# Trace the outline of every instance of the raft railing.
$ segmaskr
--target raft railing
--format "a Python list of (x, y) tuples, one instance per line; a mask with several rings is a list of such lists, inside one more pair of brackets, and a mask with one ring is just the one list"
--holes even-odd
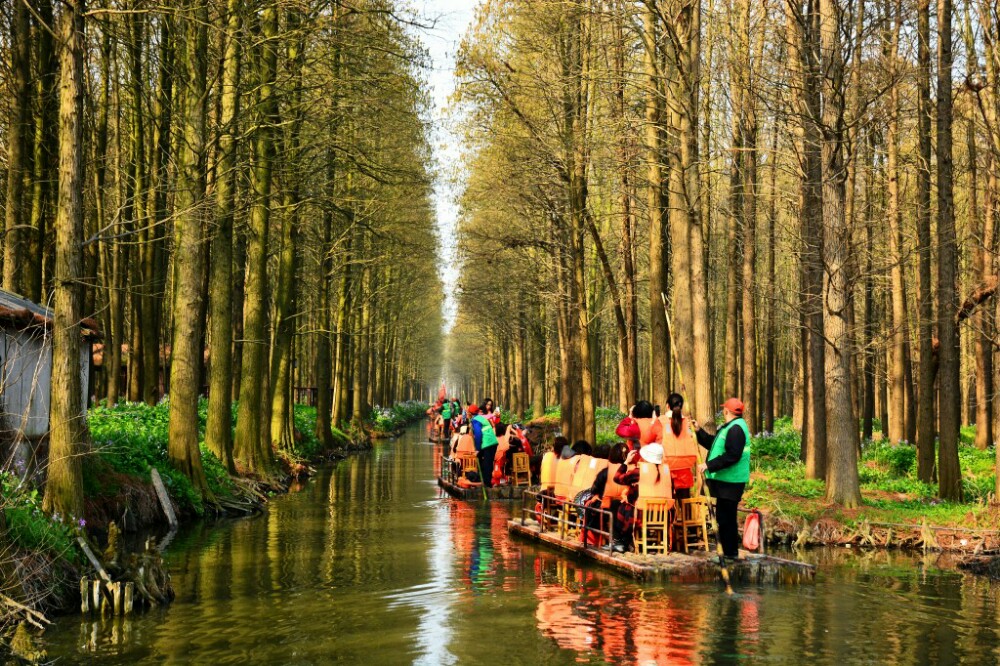
[[(579, 531), (579, 539), (583, 548), (613, 552), (614, 517), (613, 512), (572, 501), (557, 498), (545, 492), (527, 490), (522, 494), (521, 525), (526, 525), (528, 519), (536, 520), (540, 531), (547, 531), (547, 526), (554, 526), (561, 540), (569, 540), (573, 533)], [(600, 525), (608, 525), (606, 530), (589, 526), (587, 518), (596, 515), (601, 518)], [(589, 542), (588, 534), (593, 534), (603, 537), (606, 546), (595, 546)], [(540, 510), (535, 508), (540, 505)]]

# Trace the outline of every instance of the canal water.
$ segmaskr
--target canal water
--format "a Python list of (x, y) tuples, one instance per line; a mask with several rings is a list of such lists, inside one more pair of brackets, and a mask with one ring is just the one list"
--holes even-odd
[(466, 503), (443, 497), (434, 482), (440, 448), (425, 441), (423, 428), (413, 427), (401, 438), (327, 468), (294, 493), (273, 500), (266, 516), (194, 526), (178, 536), (166, 552), (178, 598), (170, 607), (125, 619), (61, 618), (45, 635), (48, 654), (60, 663), (129, 664), (492, 664), (987, 664), (1000, 664), (1000, 586), (952, 571), (938, 570), (934, 557), (821, 551), (812, 553), (821, 568), (815, 584), (789, 588), (742, 587), (729, 599), (717, 585), (639, 584), (508, 536), (504, 525), (513, 508), (499, 504)]

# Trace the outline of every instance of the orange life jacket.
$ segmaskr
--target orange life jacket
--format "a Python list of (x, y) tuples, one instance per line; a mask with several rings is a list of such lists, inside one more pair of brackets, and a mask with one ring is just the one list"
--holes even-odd
[(582, 491), (592, 487), (600, 471), (607, 468), (609, 462), (605, 459), (601, 459), (586, 455), (581, 455), (572, 479), (570, 497), (572, 498)]
[(616, 470), (609, 466), (606, 480), (602, 496), (602, 508), (606, 509), (610, 508), (612, 502), (616, 500), (621, 500), (628, 490), (628, 487), (617, 483), (614, 480)]
[(654, 499), (668, 499), (672, 505), (672, 492), (671, 475), (669, 467), (664, 464), (656, 465), (641, 460), (638, 464), (640, 472), (640, 478), (638, 486), (639, 495), (635, 506), (641, 510), (645, 504), (645, 500)]
[(560, 459), (557, 464), (555, 488), (555, 494), (557, 498), (569, 498), (572, 487), (573, 476), (579, 462), (581, 456), (575, 456), (568, 459)]
[(694, 484), (694, 471), (698, 461), (698, 444), (691, 430), (690, 421), (686, 416), (682, 420), (681, 435), (675, 435), (672, 428), (668, 417), (661, 417), (663, 428), (664, 463), (670, 466), (673, 488), (692, 488)]
[(464, 454), (475, 454), (476, 452), (474, 438), (472, 434), (460, 435), (456, 452), (459, 455)]
[(665, 417), (661, 417), (662, 431), (662, 443), (665, 456), (698, 456), (698, 445), (691, 431), (690, 421), (686, 416), (682, 420), (681, 435), (675, 435), (671, 426), (670, 418)]
[(558, 453), (551, 451), (544, 454), (541, 464), (540, 477), (541, 486), (543, 490), (548, 490), (553, 488), (556, 484), (557, 463), (559, 462)]
[(640, 445), (662, 441), (662, 426), (657, 419), (651, 418), (640, 418), (634, 419), (640, 428)]

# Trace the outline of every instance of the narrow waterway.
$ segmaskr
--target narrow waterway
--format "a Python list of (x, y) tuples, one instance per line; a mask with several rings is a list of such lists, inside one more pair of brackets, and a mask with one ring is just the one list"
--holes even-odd
[(934, 567), (934, 557), (923, 559), (895, 554), (814, 553), (821, 564), (817, 584), (793, 588), (752, 587), (728, 599), (717, 586), (641, 585), (508, 537), (504, 524), (512, 508), (502, 505), (468, 504), (442, 497), (433, 480), (440, 449), (425, 441), (423, 429), (414, 426), (399, 440), (377, 444), (375, 450), (327, 468), (296, 492), (273, 501), (267, 516), (192, 527), (172, 542), (167, 554), (178, 598), (172, 606), (128, 619), (61, 618), (45, 635), (49, 655), (62, 663), (328, 664), (562, 664), (585, 663), (660, 664), (766, 663), (771, 664), (1000, 664), (1000, 585)]

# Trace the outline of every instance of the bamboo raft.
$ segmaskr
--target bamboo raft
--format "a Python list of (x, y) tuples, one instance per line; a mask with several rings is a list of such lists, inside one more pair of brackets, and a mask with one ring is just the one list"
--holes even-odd
[[(524, 506), (521, 518), (508, 521), (508, 531), (512, 534), (593, 561), (602, 566), (643, 581), (663, 581), (687, 583), (706, 583), (720, 581), (720, 569), (717, 553), (705, 551), (694, 551), (690, 553), (671, 552), (660, 554), (616, 553), (607, 546), (597, 546), (584, 543), (576, 524), (571, 524), (561, 518), (562, 512), (552, 514), (550, 509), (545, 510), (546, 524), (544, 528), (533, 518), (534, 509)], [(785, 585), (795, 585), (815, 581), (815, 565), (758, 553), (740, 551), (741, 561), (728, 564), (730, 578), (735, 583)], [(604, 542), (609, 543), (611, 528), (605, 531), (589, 530), (605, 537)], [(528, 491), (524, 496), (526, 500), (531, 500), (538, 494)], [(582, 511), (584, 506), (564, 503)]]
[[(459, 486), (451, 480), (440, 475), (437, 479), (438, 486), (451, 496), (457, 499), (475, 501), (484, 499), (483, 486), (478, 486), (467, 488)], [(486, 488), (486, 499), (493, 501), (505, 501), (522, 499), (523, 493), (529, 488), (505, 485)]]

